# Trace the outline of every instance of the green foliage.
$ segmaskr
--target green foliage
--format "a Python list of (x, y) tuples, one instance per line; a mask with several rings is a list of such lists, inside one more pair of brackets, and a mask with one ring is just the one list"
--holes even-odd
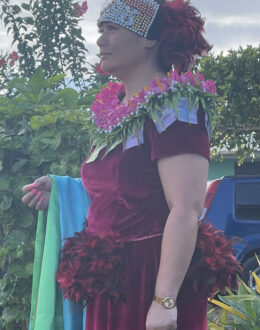
[(79, 177), (81, 164), (88, 151), (89, 145), (86, 130), (86, 111), (93, 99), (93, 93), (89, 91), (89, 97), (80, 97), (76, 91), (68, 88), (55, 90), (54, 85), (65, 77), (61, 75), (45, 80), (43, 71), (39, 68), (30, 79), (16, 78), (9, 83), (10, 97), (0, 97), (0, 233), (0, 329), (26, 329), (29, 313), (33, 256), (36, 218), (36, 213), (21, 204), (22, 193), (20, 188), (42, 175), (52, 173), (58, 175), (69, 175), (73, 177)]
[(2, 11), (0, 16), (3, 20), (8, 33), (12, 35), (13, 42), (17, 47), (19, 55), (19, 68), (20, 72), (23, 76), (30, 77), (38, 67), (42, 67), (48, 78), (58, 74), (65, 73), (72, 78), (74, 82), (82, 90), (85, 86), (84, 80), (89, 70), (87, 69), (85, 40), (79, 25), (79, 19), (75, 14), (72, 0), (66, 0), (62, 1), (56, 0), (28, 0), (20, 5), (20, 0), (12, 5), (9, 0), (0, 0)]
[(251, 157), (252, 161), (255, 157), (255, 151), (260, 150), (260, 62), (260, 47), (247, 46), (245, 49), (241, 48), (236, 51), (231, 49), (226, 57), (222, 54), (217, 56), (211, 55), (205, 58), (200, 62), (201, 70), (207, 79), (212, 79), (216, 81), (218, 93), (222, 96), (226, 96), (226, 103), (222, 110), (222, 120), (217, 130), (212, 137), (212, 153), (217, 154), (220, 149), (230, 150), (235, 150), (240, 164), (243, 162), (246, 157)]
[(223, 318), (223, 314), (219, 317), (213, 321), (210, 321), (210, 329), (229, 329), (246, 330), (250, 329), (255, 330), (260, 330), (260, 297), (257, 293), (252, 290), (240, 279), (240, 285), (236, 294), (233, 294), (230, 290), (228, 295), (224, 296), (218, 295), (219, 299), (224, 303), (222, 307), (223, 308), (222, 313), (227, 313), (225, 312), (229, 310), (227, 318)]

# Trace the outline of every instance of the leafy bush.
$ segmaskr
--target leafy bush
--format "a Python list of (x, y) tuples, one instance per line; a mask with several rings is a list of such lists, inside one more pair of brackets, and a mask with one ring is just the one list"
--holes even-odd
[(88, 72), (86, 57), (87, 50), (86, 48), (85, 39), (82, 35), (82, 30), (78, 23), (81, 17), (87, 9), (87, 2), (83, 3), (85, 9), (80, 6), (78, 2), (74, 2), (74, 0), (66, 0), (62, 1), (56, 0), (23, 0), (25, 2), (17, 1), (1, 0), (1, 8), (0, 17), (3, 21), (8, 33), (12, 34), (12, 44), (16, 45), (19, 55), (19, 71), (26, 77), (30, 77), (40, 65), (48, 77), (58, 74), (65, 73), (72, 78), (76, 86), (83, 88), (85, 85), (84, 81)]
[(86, 109), (90, 105), (97, 90), (93, 89), (89, 90), (87, 96), (80, 97), (76, 90), (69, 88), (55, 90), (54, 85), (64, 78), (62, 74), (46, 80), (42, 70), (38, 69), (30, 80), (23, 78), (16, 78), (9, 82), (9, 87), (12, 97), (0, 97), (0, 207), (0, 310), (1, 316), (0, 329), (26, 329), (29, 313), (33, 256), (36, 219), (36, 214), (21, 204), (21, 187), (31, 182), (39, 176), (51, 173), (58, 175), (69, 175), (77, 178), (80, 174), (80, 166), (88, 152), (88, 137), (86, 133), (86, 123), (85, 119)]
[(213, 154), (218, 154), (220, 149), (230, 151), (235, 150), (239, 165), (248, 157), (253, 161), (256, 157), (255, 152), (260, 150), (260, 118), (259, 114), (260, 102), (260, 46), (254, 47), (249, 45), (245, 48), (240, 47), (238, 50), (230, 50), (226, 56), (222, 54), (215, 56), (212, 54), (202, 59), (199, 65), (202, 73), (204, 73), (206, 78), (215, 80), (218, 92), (221, 96), (226, 96), (227, 101), (222, 110), (222, 121), (212, 137), (211, 141)]

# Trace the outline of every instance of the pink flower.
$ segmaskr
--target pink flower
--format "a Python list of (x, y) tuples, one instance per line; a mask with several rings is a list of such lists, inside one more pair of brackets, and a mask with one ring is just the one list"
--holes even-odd
[(19, 59), (19, 57), (17, 53), (18, 52), (13, 51), (9, 56), (9, 58), (10, 60), (15, 62), (15, 61)]
[(206, 91), (210, 93), (214, 93), (216, 94), (217, 92), (215, 82), (212, 80), (208, 80), (206, 86)]
[(155, 93), (156, 94), (168, 91), (170, 87), (168, 80), (169, 79), (161, 78), (157, 78), (153, 80), (149, 87), (150, 87), (151, 91)]
[(101, 66), (101, 61), (95, 68), (95, 69), (99, 74), (103, 76), (107, 75), (111, 75), (107, 72), (102, 71)]
[(0, 59), (0, 68), (6, 64), (7, 63), (5, 59)]
[(91, 108), (92, 112), (96, 115), (94, 119), (97, 127), (103, 127), (106, 131), (111, 127), (115, 126), (127, 113), (128, 107), (127, 105), (120, 105), (120, 114), (115, 110), (119, 104), (119, 100), (118, 95), (122, 94), (125, 90), (125, 86), (121, 84), (109, 82), (106, 88), (102, 88), (100, 92), (96, 97), (96, 100), (92, 104)]
[(183, 84), (187, 85), (188, 84), (195, 87), (197, 83), (196, 77), (192, 72), (188, 72), (186, 73), (185, 73), (180, 76), (180, 80)]
[(171, 71), (168, 75), (168, 79), (170, 82), (173, 81), (180, 82), (180, 77), (177, 71), (173, 70), (175, 71)]
[(10, 61), (9, 64), (10, 66), (14, 66), (15, 62), (19, 59), (19, 57), (17, 53), (18, 52), (13, 51), (9, 56)]
[(147, 95), (147, 91), (143, 88), (139, 93), (134, 95), (133, 100), (131, 101), (134, 101), (129, 103), (131, 103), (130, 106), (134, 106), (132, 107), (136, 106), (136, 104), (140, 103), (144, 103), (145, 101), (145, 95)]
[(81, 10), (82, 8), (83, 13), (87, 13), (86, 12), (88, 9), (87, 1), (84, 1), (82, 4)]
[(86, 13), (86, 12), (88, 9), (87, 1), (85, 1), (81, 4), (83, 5), (77, 4), (79, 3), (74, 4), (74, 12), (75, 16), (79, 17)]
[(205, 81), (205, 77), (203, 76), (204, 75), (198, 72), (196, 74), (200, 81)]

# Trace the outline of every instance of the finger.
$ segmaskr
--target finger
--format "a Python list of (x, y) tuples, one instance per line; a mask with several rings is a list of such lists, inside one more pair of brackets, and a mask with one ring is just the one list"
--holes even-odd
[(37, 192), (36, 190), (33, 191), (34, 195), (34, 196), (28, 204), (29, 207), (31, 208), (35, 208), (37, 204), (41, 198), (42, 196), (41, 192)]
[(34, 188), (33, 190), (29, 190), (29, 192), (25, 195), (23, 196), (22, 201), (23, 203), (27, 204), (34, 198), (37, 193), (37, 192)]
[(44, 201), (44, 198), (42, 197), (40, 197), (40, 199), (37, 203), (35, 209), (38, 211), (44, 209), (44, 203), (43, 205)]
[(24, 192), (28, 192), (31, 191), (36, 188), (36, 184), (35, 183), (31, 183), (33, 184), (26, 185), (22, 187), (22, 191)]

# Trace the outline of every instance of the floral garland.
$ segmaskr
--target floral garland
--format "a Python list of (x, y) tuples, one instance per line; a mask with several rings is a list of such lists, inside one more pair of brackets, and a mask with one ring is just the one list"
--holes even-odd
[(216, 87), (214, 81), (210, 80), (206, 81), (202, 74), (189, 72), (180, 75), (175, 71), (171, 71), (166, 78), (155, 78), (148, 87), (146, 86), (130, 100), (125, 104), (120, 102), (125, 92), (125, 88), (124, 84), (109, 82), (107, 87), (102, 88), (92, 104), (88, 117), (89, 121), (89, 133), (91, 144), (95, 148), (86, 162), (91, 162), (96, 159), (100, 150), (106, 147), (106, 154), (112, 150), (118, 145), (126, 140), (128, 136), (135, 134), (143, 127), (145, 121), (149, 116), (155, 123), (158, 122), (164, 127), (159, 118), (158, 113), (163, 110), (166, 106), (176, 112), (179, 119), (178, 109), (179, 99), (184, 96), (188, 102), (190, 111), (194, 106), (198, 109), (200, 101), (209, 116), (212, 128), (215, 127), (219, 117), (219, 112), (220, 106), (223, 102), (216, 93)]

